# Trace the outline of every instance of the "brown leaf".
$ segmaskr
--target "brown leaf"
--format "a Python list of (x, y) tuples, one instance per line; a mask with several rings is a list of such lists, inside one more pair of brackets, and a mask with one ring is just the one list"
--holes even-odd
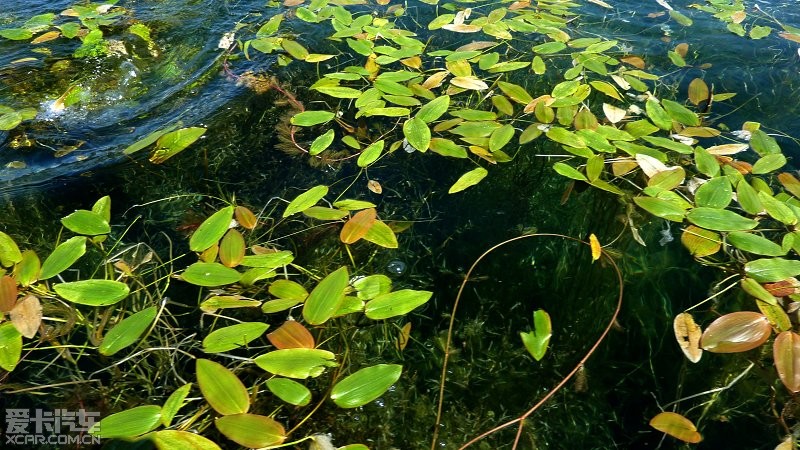
[(778, 335), (773, 344), (773, 352), (776, 369), (781, 380), (788, 390), (795, 394), (800, 392), (800, 335), (791, 331), (784, 331)]
[(688, 419), (681, 415), (673, 412), (662, 412), (651, 419), (649, 424), (654, 428), (678, 439), (688, 443), (698, 443), (703, 439), (694, 424)]
[(686, 43), (681, 43), (677, 45), (676, 45), (674, 49), (675, 52), (683, 58), (685, 58), (688, 52), (688, 47), (690, 46)]
[(702, 334), (702, 330), (695, 322), (691, 314), (687, 313), (681, 313), (676, 316), (673, 323), (674, 333), (677, 341), (684, 354), (691, 362), (696, 363), (701, 359), (703, 351), (700, 347), (700, 339)]
[(696, 105), (709, 99), (709, 89), (707, 85), (703, 80), (699, 78), (694, 78), (690, 83), (688, 87), (688, 95), (690, 102)]
[(340, 234), (340, 240), (346, 244), (351, 244), (356, 242), (366, 235), (366, 234), (375, 222), (377, 214), (375, 208), (369, 208), (360, 211), (352, 216), (344, 225)]
[(10, 312), (10, 317), (13, 324), (20, 333), (27, 338), (32, 338), (38, 330), (42, 320), (42, 307), (37, 297), (33, 295), (28, 295), (13, 308)]
[(620, 58), (621, 61), (632, 66), (642, 70), (645, 69), (646, 65), (645, 61), (639, 56), (634, 56), (625, 56)]
[(768, 339), (772, 331), (772, 327), (766, 317), (761, 313), (749, 311), (739, 311), (719, 317), (707, 327), (701, 338), (700, 345), (704, 350), (716, 353), (730, 353), (747, 351), (759, 347)]
[(49, 31), (39, 36), (31, 41), (31, 44), (37, 44), (45, 42), (56, 39), (62, 34), (58, 31)]
[(377, 181), (373, 180), (369, 180), (367, 186), (370, 191), (376, 194), (382, 194), (382, 188), (381, 184)]
[(764, 288), (774, 296), (777, 297), (785, 297), (797, 293), (800, 286), (800, 282), (795, 278), (791, 278), (773, 283), (768, 283), (764, 284)]
[(272, 332), (267, 334), (268, 339), (277, 349), (304, 348), (314, 349), (315, 345), (314, 339), (310, 332), (299, 322), (293, 320), (289, 320)]
[(13, 278), (7, 275), (3, 275), (0, 279), (0, 314), (8, 312), (12, 310), (16, 304), (18, 293), (16, 282)]
[(411, 325), (410, 321), (402, 327), (398, 336), (397, 343), (396, 341), (398, 350), (403, 351), (406, 347), (410, 339)]

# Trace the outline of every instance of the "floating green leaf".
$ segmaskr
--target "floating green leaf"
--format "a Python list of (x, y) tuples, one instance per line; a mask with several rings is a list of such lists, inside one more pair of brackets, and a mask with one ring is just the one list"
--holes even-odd
[(317, 155), (329, 147), (333, 141), (335, 137), (335, 133), (332, 128), (325, 133), (317, 137), (312, 143), (309, 150), (309, 155), (313, 156)]
[(323, 185), (317, 185), (299, 195), (290, 202), (282, 216), (284, 218), (296, 213), (301, 212), (310, 207), (313, 206), (328, 193), (328, 187)]
[(457, 193), (477, 184), (481, 181), (488, 175), (488, 171), (481, 167), (479, 167), (464, 174), (452, 185), (448, 191), (449, 194)]
[(238, 444), (248, 448), (262, 448), (281, 444), (286, 438), (286, 434), (283, 426), (273, 419), (265, 416), (250, 414), (237, 414), (220, 417), (215, 420), (215, 426), (225, 436)]
[(379, 320), (406, 314), (427, 302), (432, 297), (432, 292), (406, 289), (396, 291), (379, 295), (367, 302), (365, 309), (365, 315), (372, 320)]
[(217, 329), (210, 333), (202, 342), (204, 352), (209, 353), (215, 353), (224, 352), (246, 346), (251, 342), (263, 335), (269, 326), (268, 324), (260, 322), (245, 322)]
[(169, 427), (174, 417), (177, 413), (185, 404), (185, 400), (189, 393), (192, 386), (192, 383), (187, 383), (174, 391), (167, 399), (162, 407), (162, 415), (161, 419), (164, 426)]
[(685, 210), (675, 202), (664, 199), (651, 197), (633, 197), (635, 204), (649, 213), (661, 218), (677, 222), (682, 222), (686, 214)]
[(343, 379), (334, 385), (331, 391), (330, 397), (337, 406), (344, 408), (353, 408), (362, 406), (376, 399), (389, 389), (399, 378), (402, 372), (402, 366), (395, 364), (381, 364), (361, 369)]
[(0, 368), (10, 372), (14, 370), (21, 356), (22, 346), (22, 336), (11, 321), (6, 321), (0, 325)]
[(776, 282), (800, 275), (800, 260), (789, 260), (781, 258), (765, 258), (747, 262), (744, 268), (747, 275), (752, 278), (761, 283)]
[(15, 241), (7, 234), (1, 231), (0, 232), (0, 264), (5, 267), (9, 267), (22, 260), (22, 255)]
[(156, 306), (151, 306), (136, 313), (124, 319), (114, 326), (105, 336), (99, 347), (98, 352), (106, 356), (110, 356), (127, 347), (135, 343), (152, 323), (156, 316), (158, 309)]
[(394, 231), (385, 223), (377, 219), (369, 228), (363, 238), (363, 239), (385, 248), (398, 248), (399, 245)]
[(254, 361), (258, 366), (267, 371), (274, 374), (290, 378), (305, 379), (311, 377), (316, 377), (320, 375), (324, 372), (326, 367), (336, 367), (335, 355), (329, 351), (318, 349), (296, 348), (276, 350), (256, 357)]
[(124, 283), (112, 280), (94, 279), (63, 283), (56, 284), (52, 287), (58, 295), (67, 300), (74, 303), (92, 306), (106, 306), (114, 304), (127, 297), (130, 291), (128, 286)]
[(421, 107), (416, 114), (415, 117), (427, 123), (429, 123), (439, 119), (448, 109), (450, 104), (450, 96), (444, 95), (435, 98)]
[(695, 192), (695, 201), (697, 206), (713, 208), (724, 208), (728, 206), (732, 200), (733, 192), (730, 180), (725, 176), (718, 176), (701, 185)]
[(88, 235), (90, 236), (106, 234), (110, 233), (110, 226), (107, 220), (103, 218), (100, 214), (87, 210), (78, 210), (65, 217), (61, 220), (62, 224), (67, 228), (77, 234)]
[(741, 250), (759, 255), (770, 256), (782, 256), (786, 254), (786, 251), (782, 250), (781, 246), (763, 237), (756, 234), (737, 231), (729, 232), (727, 239), (729, 243)]
[(407, 141), (410, 145), (418, 150), (423, 152), (427, 151), (430, 145), (431, 137), (431, 131), (426, 122), (418, 117), (413, 117), (413, 118), (406, 120), (403, 126), (403, 133)]
[(347, 288), (349, 279), (348, 271), (346, 267), (340, 267), (340, 268), (326, 276), (311, 292), (305, 302), (302, 313), (305, 320), (312, 325), (318, 325), (323, 323), (330, 319), (339, 307), (344, 298), (345, 289)]
[(219, 263), (212, 263), (198, 262), (191, 265), (181, 274), (181, 278), (185, 281), (192, 284), (200, 286), (211, 287), (227, 285), (238, 282), (243, 277), (241, 273), (231, 268), (225, 266)]
[(76, 236), (62, 243), (47, 257), (42, 265), (39, 275), (39, 279), (46, 280), (62, 272), (74, 264), (86, 251), (86, 237), (80, 236)]
[(752, 174), (767, 174), (777, 170), (786, 165), (787, 161), (785, 156), (781, 153), (774, 153), (765, 155), (754, 163), (752, 170)]
[(234, 212), (234, 206), (227, 206), (213, 214), (201, 223), (192, 235), (189, 242), (190, 250), (198, 252), (202, 252), (217, 243), (223, 236), (230, 227)]
[(150, 437), (158, 450), (220, 450), (219, 446), (209, 439), (198, 434), (186, 431), (174, 430), (161, 430), (154, 433)]
[(145, 405), (128, 409), (111, 415), (104, 418), (90, 429), (89, 433), (102, 438), (132, 438), (149, 432), (155, 429), (161, 423), (161, 407), (154, 405)]
[(335, 114), (330, 111), (304, 111), (293, 116), (290, 120), (290, 124), (297, 126), (305, 126), (305, 127), (317, 125), (328, 122), (334, 118)]
[(267, 381), (267, 386), (270, 391), (283, 401), (296, 406), (305, 406), (309, 404), (311, 400), (311, 393), (309, 389), (300, 383), (290, 379), (284, 378), (272, 378)]
[(247, 390), (238, 377), (223, 365), (207, 359), (197, 359), (196, 364), (197, 383), (205, 399), (214, 410), (223, 415), (246, 413), (250, 406), (250, 399)]
[(740, 231), (752, 229), (758, 225), (757, 221), (743, 217), (731, 211), (720, 209), (704, 207), (697, 207), (689, 211), (686, 216), (690, 222), (702, 228), (718, 231)]
[(206, 132), (206, 128), (200, 127), (189, 127), (169, 132), (161, 136), (156, 142), (156, 146), (150, 157), (150, 161), (156, 164), (160, 164), (182, 151), (197, 140)]

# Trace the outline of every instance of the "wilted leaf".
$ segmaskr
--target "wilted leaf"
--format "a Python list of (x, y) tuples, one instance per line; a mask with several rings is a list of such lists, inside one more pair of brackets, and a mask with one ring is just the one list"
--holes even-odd
[(38, 298), (34, 295), (29, 295), (15, 305), (10, 312), (10, 317), (11, 321), (22, 336), (29, 338), (33, 338), (38, 330), (42, 320), (42, 306)]
[(690, 313), (680, 313), (675, 318), (673, 324), (674, 334), (679, 345), (684, 354), (691, 362), (696, 363), (702, 358), (702, 350), (699, 345), (702, 333), (701, 329), (695, 322)]

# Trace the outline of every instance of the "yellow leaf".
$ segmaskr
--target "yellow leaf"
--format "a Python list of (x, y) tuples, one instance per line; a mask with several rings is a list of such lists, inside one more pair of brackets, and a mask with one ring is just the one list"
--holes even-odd
[(479, 90), (484, 90), (488, 89), (488, 85), (481, 80), (473, 76), (462, 76), (460, 77), (456, 77), (451, 80), (451, 84), (455, 86), (460, 87), (464, 89)]
[(599, 259), (602, 253), (602, 249), (598, 239), (594, 233), (592, 233), (589, 238), (592, 256), (592, 260), (593, 262)]
[(651, 419), (650, 424), (655, 429), (688, 443), (698, 443), (702, 440), (702, 436), (697, 431), (695, 426), (690, 420), (679, 414), (671, 412), (662, 412)]

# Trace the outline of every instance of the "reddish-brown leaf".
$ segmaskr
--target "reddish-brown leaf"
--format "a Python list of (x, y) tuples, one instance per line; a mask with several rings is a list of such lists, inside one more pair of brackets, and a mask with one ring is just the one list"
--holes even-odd
[(722, 316), (710, 324), (702, 335), (700, 343), (704, 350), (716, 353), (730, 353), (747, 351), (759, 347), (768, 339), (772, 331), (772, 327), (766, 317), (761, 313), (749, 311), (739, 311)]
[(791, 295), (797, 293), (800, 286), (800, 282), (795, 278), (791, 278), (774, 283), (768, 283), (764, 284), (764, 288), (774, 296), (777, 297), (783, 297)]
[(369, 208), (360, 211), (353, 215), (343, 227), (340, 234), (340, 240), (346, 244), (351, 244), (356, 242), (365, 236), (376, 220), (377, 214), (375, 208)]
[(702, 350), (699, 345), (702, 332), (701, 328), (696, 324), (691, 314), (687, 313), (681, 313), (676, 316), (674, 320), (673, 326), (676, 339), (684, 354), (691, 362), (696, 363), (702, 358)]
[(662, 412), (651, 419), (650, 424), (655, 429), (688, 443), (698, 443), (703, 439), (694, 424), (688, 419), (681, 415), (673, 412)]
[(272, 332), (267, 334), (268, 339), (277, 349), (306, 348), (312, 349), (316, 346), (314, 339), (310, 332), (299, 322), (293, 320), (289, 320)]
[(791, 331), (784, 331), (778, 335), (773, 344), (773, 350), (775, 365), (779, 376), (784, 385), (793, 393), (800, 393), (800, 335)]
[(5, 274), (0, 280), (0, 313), (5, 313), (11, 311), (16, 304), (18, 293), (16, 282), (13, 278)]
[(42, 307), (37, 297), (33, 295), (28, 295), (13, 308), (10, 312), (11, 321), (20, 334), (27, 338), (32, 338), (38, 330), (42, 320)]
[(245, 255), (245, 240), (241, 233), (235, 229), (229, 229), (223, 237), (219, 245), (219, 259), (226, 267), (235, 267), (240, 264)]

